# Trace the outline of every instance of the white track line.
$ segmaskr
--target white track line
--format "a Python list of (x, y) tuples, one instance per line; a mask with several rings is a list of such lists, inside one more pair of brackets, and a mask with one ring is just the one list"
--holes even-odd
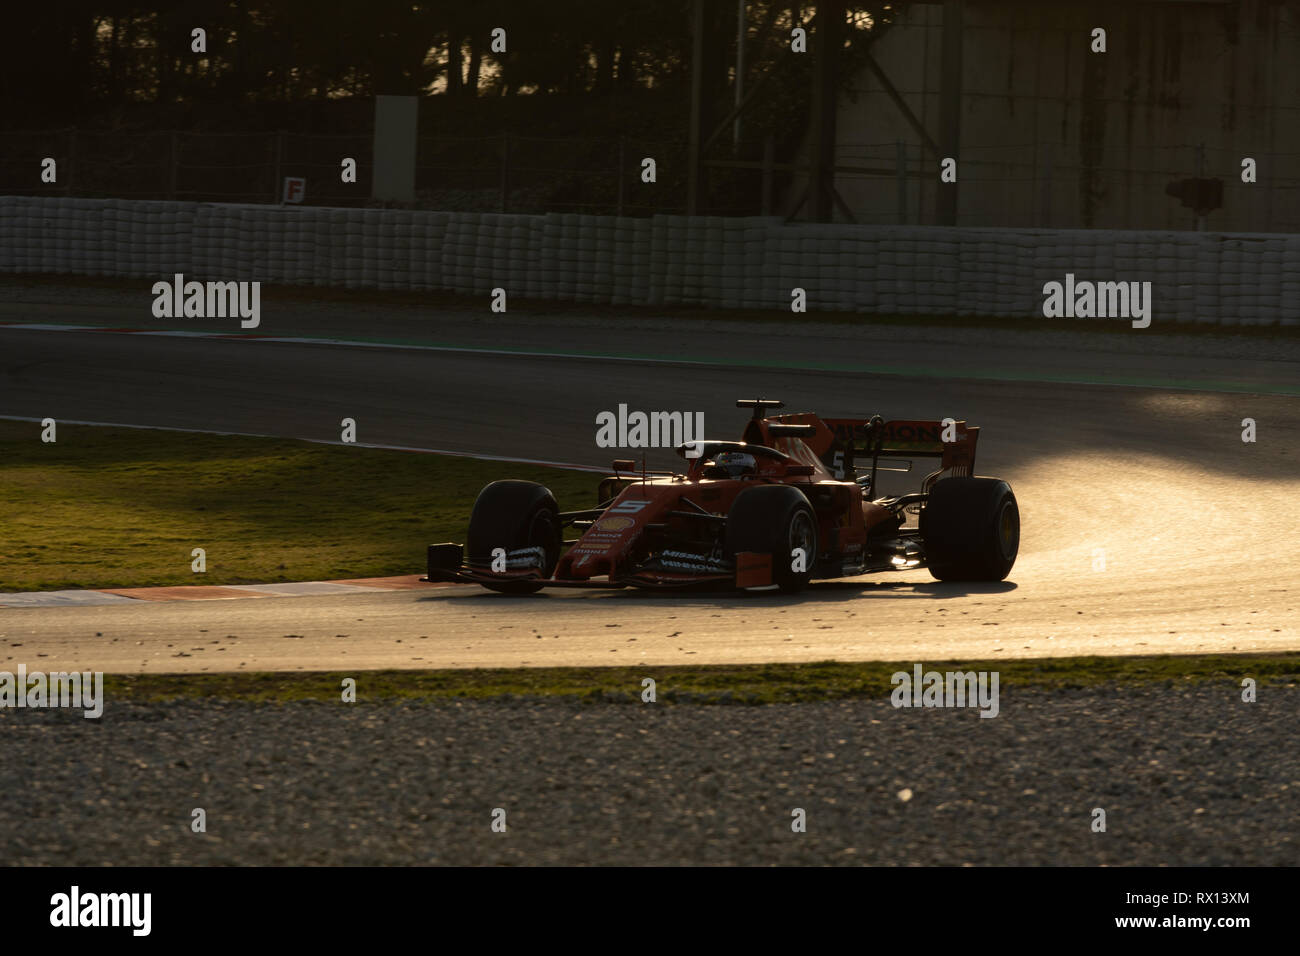
[(206, 339), (356, 348), (385, 349), (546, 358), (597, 360), (674, 365), (713, 365), (722, 364), (715, 360), (703, 360), (617, 355), (602, 353), (577, 353), (546, 351), (515, 350), (485, 347), (465, 347), (394, 342), (377, 342), (329, 338), (261, 335), (256, 333), (229, 333), (174, 330), (134, 329), (107, 327), (25, 323), (0, 323), (0, 329), (8, 329), (55, 332), (100, 332), (114, 334)]
[[(350, 443), (315, 438), (169, 426), (63, 419), (56, 419), (62, 424), (123, 428), (143, 430), (160, 430), (187, 433), (302, 441), (319, 444), (343, 447), (353, 447), (400, 451), (524, 464), (595, 473), (607, 473), (609, 469), (588, 465), (442, 449), (360, 442)], [(0, 420), (28, 422), (39, 424), (44, 419), (24, 416), (0, 415)]]

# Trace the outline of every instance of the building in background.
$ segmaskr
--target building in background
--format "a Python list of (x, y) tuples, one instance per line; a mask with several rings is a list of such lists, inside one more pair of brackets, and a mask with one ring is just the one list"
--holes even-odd
[[(842, 87), (836, 108), (835, 185), (853, 219), (862, 223), (940, 224), (943, 220), (939, 176), (943, 143), (944, 13), (959, 6), (961, 47), (955, 224), (972, 226), (1194, 230), (1198, 215), (1165, 191), (1169, 183), (1198, 176), (1223, 180), (1222, 208), (1207, 213), (1206, 229), (1237, 232), (1300, 232), (1300, 4), (1290, 0), (1238, 0), (1234, 2), (1159, 0), (1114, 4), (1058, 0), (1048, 3), (1013, 0), (967, 0), (959, 3), (908, 3), (869, 52), (880, 70), (860, 69)], [(786, 214), (797, 203), (806, 176), (800, 175), (783, 194)], [(1242, 183), (1244, 158), (1257, 162), (1257, 183)], [(1106, 53), (1091, 52), (1096, 28), (1105, 29)], [(890, 95), (891, 84), (911, 118)], [(935, 145), (924, 142), (918, 124)]]

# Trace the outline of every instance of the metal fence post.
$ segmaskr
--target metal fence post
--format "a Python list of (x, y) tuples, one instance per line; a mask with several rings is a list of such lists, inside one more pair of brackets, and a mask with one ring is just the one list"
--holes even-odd
[(67, 166), (67, 171), (65, 177), (65, 196), (71, 196), (75, 177), (76, 161), (76, 127), (68, 129)]
[(274, 136), (274, 168), (272, 188), (272, 203), (281, 203), (281, 190), (282, 168), (284, 159), (285, 131), (280, 129)]
[(1038, 225), (1043, 228), (1050, 228), (1052, 220), (1052, 209), (1053, 167), (1054, 151), (1052, 143), (1048, 142), (1044, 144), (1043, 154), (1044, 158), (1044, 166), (1042, 182), (1042, 198)]
[[(1200, 143), (1196, 148), (1196, 176), (1198, 180), (1204, 179), (1205, 157), (1205, 147), (1204, 143)], [(1196, 231), (1202, 232), (1206, 230), (1206, 215), (1198, 211), (1196, 217)]]
[(737, 111), (733, 126), (733, 150), (739, 152), (742, 129), (742, 114), (739, 110), (743, 100), (745, 72), (745, 61), (744, 56), (747, 27), (746, 8), (746, 0), (737, 0), (737, 46), (734, 91), (734, 105)]
[(616, 215), (621, 217), (624, 213), (626, 166), (625, 158), (626, 148), (626, 139), (625, 135), (620, 135), (618, 143), (618, 156), (616, 172), (616, 189), (617, 193), (616, 208)]
[(179, 162), (178, 135), (173, 129), (169, 136), (169, 160), (168, 189), (167, 196), (169, 200), (175, 200), (177, 193), (178, 166)]
[[(1277, 177), (1273, 176), (1268, 176), (1268, 187), (1267, 200), (1265, 206), (1265, 226), (1264, 231), (1273, 232), (1274, 188)], [(1269, 152), (1269, 160), (1273, 159), (1273, 154)]]
[(907, 223), (906, 169), (907, 157), (905, 144), (900, 140), (896, 140), (896, 173), (898, 216), (898, 223), (902, 225)]
[(502, 131), (501, 154), (499, 212), (503, 214), (507, 211), (509, 187), (509, 132)]
[(769, 217), (772, 213), (775, 144), (774, 134), (768, 133), (764, 140), (764, 148), (762, 164), (761, 197), (761, 214)]

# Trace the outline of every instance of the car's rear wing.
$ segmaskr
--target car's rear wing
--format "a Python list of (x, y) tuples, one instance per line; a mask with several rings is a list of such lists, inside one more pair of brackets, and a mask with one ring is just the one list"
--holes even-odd
[(822, 461), (849, 480), (856, 480), (856, 463), (871, 460), (873, 488), (880, 456), (941, 459), (939, 470), (926, 479), (926, 487), (943, 474), (955, 477), (973, 476), (979, 428), (958, 420), (903, 420), (885, 421), (878, 416), (868, 419), (821, 418), (812, 414), (795, 414), (767, 420), (776, 423), (816, 425), (816, 433), (802, 438)]

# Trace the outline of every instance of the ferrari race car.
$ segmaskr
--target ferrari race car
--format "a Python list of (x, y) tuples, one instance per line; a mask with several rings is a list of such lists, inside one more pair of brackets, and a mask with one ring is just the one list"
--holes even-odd
[[(473, 506), (466, 543), (429, 545), (427, 581), (472, 582), (502, 593), (529, 593), (545, 587), (668, 588), (693, 585), (798, 592), (811, 580), (926, 567), (936, 579), (948, 581), (1002, 581), (1017, 557), (1020, 527), (1016, 498), (1005, 480), (973, 476), (978, 429), (963, 422), (824, 418), (808, 413), (767, 417), (768, 410), (784, 407), (778, 400), (738, 400), (737, 406), (754, 410), (739, 441), (696, 440), (675, 449), (685, 460), (685, 473), (638, 470), (633, 460), (614, 461), (612, 474), (599, 482), (596, 507), (562, 513), (552, 493), (540, 484), (516, 480), (495, 481), (484, 488)], [(909, 471), (914, 458), (937, 458), (939, 467), (921, 481), (919, 492), (877, 497), (878, 471)]]

